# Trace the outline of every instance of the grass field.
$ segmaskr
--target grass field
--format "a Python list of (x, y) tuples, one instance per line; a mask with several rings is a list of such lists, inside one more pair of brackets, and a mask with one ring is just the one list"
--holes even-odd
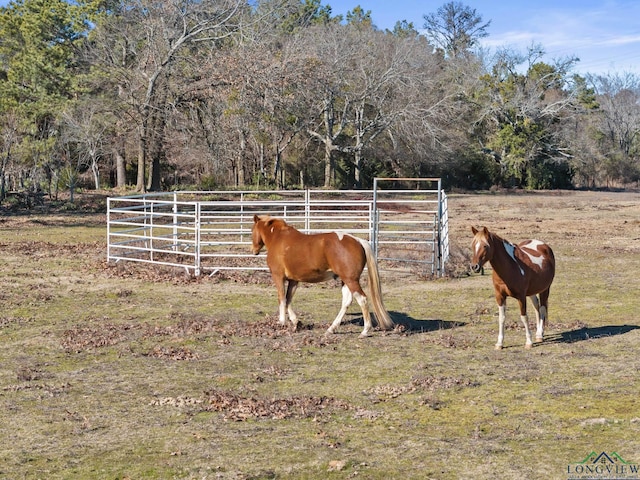
[[(323, 336), (340, 305), (340, 290), (335, 283), (300, 287), (294, 302), (303, 325), (297, 333), (278, 326), (276, 292), (265, 273), (189, 278), (180, 271), (137, 264), (106, 264), (105, 214), (70, 212), (5, 214), (0, 219), (0, 478), (5, 479), (462, 479), (565, 479), (579, 476), (592, 461), (591, 453), (613, 455), (616, 468), (640, 466), (640, 193), (585, 192), (550, 192), (510, 194), (452, 194), (449, 199), (452, 251), (451, 278), (428, 280), (382, 272), (384, 302), (402, 327), (360, 340), (361, 318), (356, 304), (335, 336)], [(549, 242), (556, 254), (557, 272), (550, 299), (550, 320), (545, 341), (526, 351), (515, 299), (508, 300), (505, 348), (496, 352), (497, 316), (490, 275), (466, 275), (471, 225), (486, 226), (513, 242), (533, 237)]]

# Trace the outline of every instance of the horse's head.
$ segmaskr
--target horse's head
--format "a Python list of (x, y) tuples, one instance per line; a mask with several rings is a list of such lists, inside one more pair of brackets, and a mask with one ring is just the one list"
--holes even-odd
[(472, 243), (472, 248), (473, 256), (470, 267), (473, 272), (478, 273), (480, 272), (484, 264), (492, 259), (493, 255), (493, 249), (490, 240), (490, 234), (487, 228), (485, 227), (478, 229), (472, 226), (471, 229), (474, 236)]
[(254, 224), (252, 228), (252, 253), (255, 255), (259, 254), (264, 245), (264, 241), (262, 231), (269, 220), (271, 216), (265, 215), (254, 215)]

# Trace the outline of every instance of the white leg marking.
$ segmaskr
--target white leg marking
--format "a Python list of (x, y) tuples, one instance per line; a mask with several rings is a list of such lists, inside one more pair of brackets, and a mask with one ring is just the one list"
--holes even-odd
[(353, 296), (351, 292), (347, 286), (343, 284), (342, 291), (342, 303), (340, 311), (331, 325), (328, 329), (326, 333), (330, 334), (335, 332), (335, 330), (340, 324), (343, 318), (346, 313), (347, 309), (352, 302)]
[(286, 321), (286, 314), (285, 316), (286, 310), (286, 299), (282, 298), (284, 299), (279, 303), (279, 324), (284, 325)]
[(540, 309), (540, 320), (537, 331), (536, 336), (536, 340), (543, 341), (545, 323), (547, 319), (547, 310), (545, 306), (541, 306)]
[(368, 302), (367, 297), (357, 292), (356, 291), (353, 295), (357, 302), (361, 308), (363, 315), (364, 324), (364, 328), (359, 337), (366, 337), (371, 334), (372, 326), (371, 318), (370, 313), (368, 307)]
[(536, 322), (536, 341), (542, 341), (543, 330), (540, 307), (539, 300), (537, 295), (533, 295), (529, 297), (531, 300), (535, 310)]
[(292, 308), (292, 300), (298, 285), (296, 282), (293, 286), (289, 285), (287, 293), (288, 300), (289, 302), (287, 306), (287, 310), (289, 315), (289, 318), (295, 327), (297, 327), (298, 321), (297, 316)]
[(290, 305), (289, 305), (287, 310), (288, 312), (289, 318), (294, 325), (295, 327), (298, 323), (298, 319), (297, 316)]
[(499, 312), (498, 325), (499, 329), (497, 342), (495, 346), (496, 349), (501, 349), (503, 345), (504, 333), (505, 314), (506, 310), (506, 304), (501, 305), (503, 306), (499, 306)]
[(521, 315), (521, 320), (525, 328), (526, 339), (525, 348), (531, 348), (533, 343), (531, 339), (531, 335), (530, 333), (527, 315)]

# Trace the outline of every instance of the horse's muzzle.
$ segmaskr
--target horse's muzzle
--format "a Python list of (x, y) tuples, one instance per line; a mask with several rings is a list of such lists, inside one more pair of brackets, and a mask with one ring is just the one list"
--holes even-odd
[(480, 272), (482, 267), (481, 266), (481, 265), (477, 263), (475, 264), (471, 264), (470, 267), (471, 271), (475, 273), (479, 273)]

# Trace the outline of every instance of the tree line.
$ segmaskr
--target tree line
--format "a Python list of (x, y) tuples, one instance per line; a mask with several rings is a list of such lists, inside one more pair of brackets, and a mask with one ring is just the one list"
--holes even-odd
[(506, 48), (489, 53), (478, 47), (490, 24), (475, 10), (455, 0), (424, 16), (424, 26), (400, 20), (392, 30), (381, 30), (372, 23), (371, 12), (357, 6), (343, 18), (317, 0), (14, 0), (0, 10), (0, 201), (10, 191), (43, 191), (55, 197), (61, 189), (130, 187), (142, 192), (182, 188), (358, 188), (370, 186), (374, 177), (442, 177), (446, 186), (474, 189), (496, 186), (538, 189), (637, 185), (640, 180), (640, 84), (638, 76), (628, 73), (578, 75), (571, 72), (579, 60), (573, 56), (543, 63), (544, 48), (537, 44), (520, 53)]

